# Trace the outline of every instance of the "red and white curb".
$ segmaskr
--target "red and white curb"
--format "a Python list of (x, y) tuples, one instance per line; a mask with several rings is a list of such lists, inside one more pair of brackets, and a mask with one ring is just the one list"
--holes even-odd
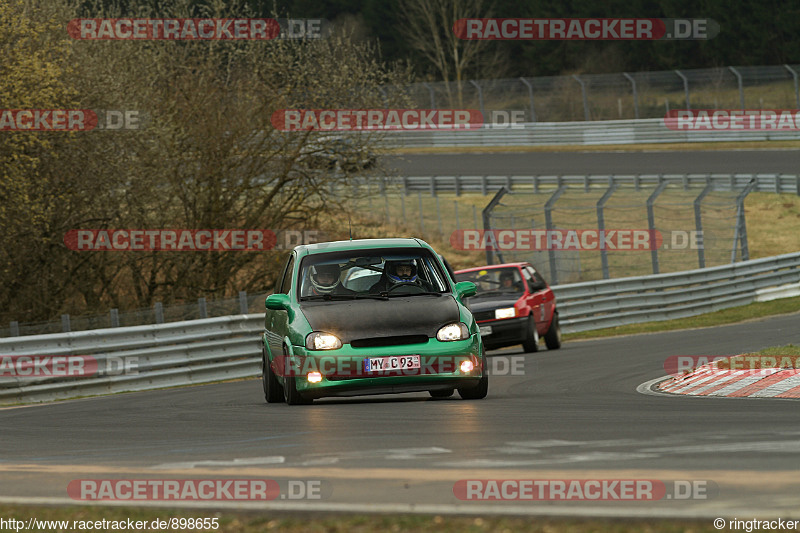
[(701, 366), (694, 370), (683, 375), (667, 379), (653, 380), (659, 383), (648, 388), (655, 392), (695, 396), (734, 397), (777, 398), (800, 398), (800, 370), (780, 368), (746, 369), (718, 369), (715, 361)]

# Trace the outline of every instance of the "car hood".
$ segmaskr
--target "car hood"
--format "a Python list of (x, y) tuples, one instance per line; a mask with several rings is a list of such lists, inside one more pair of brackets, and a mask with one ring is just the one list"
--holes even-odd
[(301, 303), (301, 309), (313, 330), (335, 333), (345, 345), (356, 339), (368, 339), (382, 337), (421, 335), (434, 338), (438, 330), (444, 325), (461, 320), (458, 305), (452, 295), (432, 296), (420, 295), (405, 297), (393, 297), (386, 300), (362, 299), (351, 301), (305, 302)]
[(501, 308), (514, 307), (515, 304), (521, 296), (505, 295), (499, 295), (494, 297), (470, 298), (468, 307), (472, 313), (478, 313), (482, 311), (487, 311)]

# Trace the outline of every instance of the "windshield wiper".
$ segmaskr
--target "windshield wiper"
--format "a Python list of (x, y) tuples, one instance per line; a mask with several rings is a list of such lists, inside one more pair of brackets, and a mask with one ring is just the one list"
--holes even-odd
[(351, 295), (345, 294), (322, 294), (318, 295), (312, 295), (301, 297), (300, 301), (318, 301), (322, 300), (327, 301), (343, 301), (359, 299), (373, 299), (386, 300), (385, 296), (374, 294), (355, 294)]
[(396, 293), (398, 292), (393, 293), (381, 292), (381, 296), (384, 296), (389, 298), (396, 297), (402, 297), (424, 295), (431, 295), (440, 296), (445, 293), (439, 292), (429, 292), (425, 292), (405, 293)]

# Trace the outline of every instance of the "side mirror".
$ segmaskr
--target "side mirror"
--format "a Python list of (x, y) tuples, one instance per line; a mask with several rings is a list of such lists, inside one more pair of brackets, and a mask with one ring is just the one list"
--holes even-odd
[(292, 320), (294, 314), (289, 295), (285, 294), (270, 294), (265, 301), (265, 307), (270, 310), (281, 310), (286, 311), (289, 315), (289, 319)]
[(472, 282), (466, 281), (456, 283), (455, 288), (456, 295), (460, 299), (473, 296), (477, 293), (477, 289), (476, 285)]
[(530, 284), (530, 288), (531, 292), (537, 292), (543, 290), (545, 290), (547, 287), (546, 283), (540, 282), (538, 283), (532, 283)]

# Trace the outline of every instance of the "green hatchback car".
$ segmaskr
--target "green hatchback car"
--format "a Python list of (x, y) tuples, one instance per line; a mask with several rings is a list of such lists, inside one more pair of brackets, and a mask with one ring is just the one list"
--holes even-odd
[(435, 398), (448, 398), (457, 390), (463, 399), (482, 399), (489, 389), (485, 353), (478, 326), (462, 299), (475, 295), (476, 287), (472, 282), (456, 283), (448, 273), (439, 255), (426, 243), (417, 239), (365, 239), (296, 246), (290, 254), (274, 293), (267, 297), (262, 353), (263, 387), (266, 402), (271, 403), (286, 401), (289, 405), (310, 403), (317, 398), (415, 392), (428, 392)]

